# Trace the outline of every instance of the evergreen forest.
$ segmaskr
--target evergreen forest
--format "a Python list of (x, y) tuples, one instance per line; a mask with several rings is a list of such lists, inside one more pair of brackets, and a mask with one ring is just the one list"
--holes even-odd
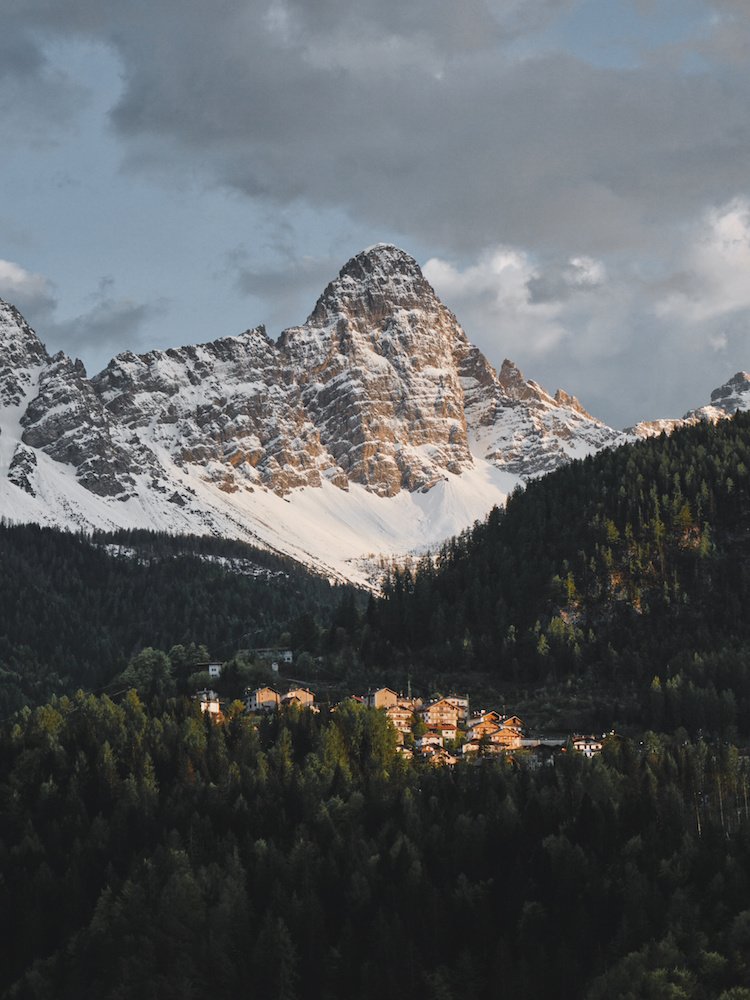
[(330, 714), (294, 709), (257, 723), (237, 709), (216, 725), (186, 699), (143, 702), (133, 690), (120, 700), (82, 694), (22, 713), (0, 732), (0, 917), (3, 940), (0, 995), (17, 1000), (149, 1000), (254, 997), (278, 1000), (356, 1000), (409, 996), (438, 1000), (507, 994), (543, 1000), (748, 1000), (750, 996), (750, 818), (748, 761), (735, 750), (650, 735), (640, 743), (612, 737), (593, 761), (571, 753), (539, 769), (496, 759), (446, 769), (405, 760), (395, 752), (395, 734), (382, 713), (349, 701)]
[(448, 677), (459, 687), (479, 678), (507, 692), (532, 687), (545, 691), (590, 692), (584, 721), (593, 726), (621, 725), (666, 730), (685, 727), (692, 736), (707, 734), (729, 739), (750, 736), (750, 414), (740, 412), (731, 420), (689, 427), (575, 462), (527, 485), (485, 521), (444, 545), (438, 554), (389, 571), (381, 600), (370, 602), (362, 635), (363, 655), (367, 661), (392, 663), (394, 673)]
[(102, 690), (123, 672), (130, 661), (144, 649), (173, 650), (174, 672), (185, 680), (198, 661), (212, 657), (229, 662), (239, 650), (276, 644), (281, 638), (301, 648), (318, 621), (327, 622), (339, 604), (353, 601), (351, 588), (336, 586), (288, 558), (238, 542), (216, 538), (178, 537), (143, 531), (128, 531), (90, 536), (27, 525), (0, 524), (0, 718), (6, 718), (25, 704), (41, 704), (55, 694)]
[[(713, 425), (701, 424), (571, 464), (512, 495), (507, 505), (432, 555), (389, 569), (379, 598), (334, 585), (279, 556), (218, 539), (180, 539), (137, 531), (88, 537), (0, 523), (0, 931), (0, 996), (13, 1000), (146, 1000), (256, 997), (271, 1000), (360, 1000), (408, 996), (439, 1000), (506, 994), (542, 1000), (750, 1000), (750, 570), (750, 413)], [(368, 682), (471, 691), (473, 700), (503, 691), (530, 724), (614, 728), (593, 760), (566, 748), (545, 762), (519, 751), (440, 767), (401, 755), (388, 717), (342, 695), (361, 692)], [(330, 688), (318, 713), (292, 706), (263, 717), (246, 714), (242, 686), (268, 669), (242, 657), (242, 649), (279, 643), (295, 649), (295, 670)], [(211, 656), (225, 663), (222, 715), (215, 721), (191, 697), (196, 667)]]

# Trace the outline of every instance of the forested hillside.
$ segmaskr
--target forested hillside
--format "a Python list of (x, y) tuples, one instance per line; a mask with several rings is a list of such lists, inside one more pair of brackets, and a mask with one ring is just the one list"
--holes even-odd
[(503, 993), (538, 1000), (667, 997), (688, 1000), (748, 1000), (750, 939), (747, 763), (731, 751), (648, 738), (643, 746), (612, 738), (598, 761), (570, 754), (539, 770), (491, 760), (450, 770), (414, 764), (396, 756), (393, 732), (383, 714), (351, 702), (329, 715), (293, 710), (259, 724), (238, 713), (217, 726), (186, 701), (154, 702), (148, 709), (133, 691), (119, 703), (85, 694), (24, 713), (0, 729), (0, 925), (0, 994), (12, 998), (75, 1000), (267, 997), (277, 1000), (342, 1000), (410, 996), (439, 1000)]
[(202, 645), (210, 655), (226, 661), (241, 647), (269, 645), (298, 623), (316, 619), (325, 623), (348, 589), (335, 587), (292, 561), (238, 542), (209, 538), (183, 538), (140, 531), (90, 537), (31, 526), (0, 525), (0, 717), (5, 717), (25, 703), (40, 703), (55, 693), (97, 689), (123, 670), (130, 658), (145, 646), (168, 650), (175, 645)]
[(421, 665), (421, 671), (488, 672), (500, 682), (551, 685), (577, 678), (612, 690), (635, 687), (640, 721), (656, 728), (685, 726), (692, 732), (749, 733), (750, 705), (750, 414), (738, 414), (733, 420), (696, 426), (597, 455), (556, 471), (510, 497), (506, 510), (495, 509), (486, 522), (445, 545), (437, 557), (389, 573), (383, 599), (370, 605), (364, 648), (368, 660)]

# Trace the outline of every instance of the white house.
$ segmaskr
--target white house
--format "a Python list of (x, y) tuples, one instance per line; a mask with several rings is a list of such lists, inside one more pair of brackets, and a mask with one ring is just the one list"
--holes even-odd
[(593, 735), (574, 735), (571, 741), (574, 750), (581, 753), (590, 758), (601, 752), (603, 745), (603, 740)]
[(210, 715), (216, 718), (221, 715), (219, 696), (217, 692), (209, 689), (204, 689), (196, 693), (195, 697), (199, 700), (201, 711)]

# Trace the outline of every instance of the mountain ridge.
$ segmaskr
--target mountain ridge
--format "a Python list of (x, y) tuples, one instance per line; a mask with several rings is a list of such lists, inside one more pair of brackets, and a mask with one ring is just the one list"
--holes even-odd
[[(116, 355), (101, 372), (89, 378), (82, 363), (60, 352), (52, 357), (15, 307), (0, 301), (0, 340), (5, 358), (0, 373), (0, 514), (10, 519), (79, 528), (153, 527), (164, 530), (229, 535), (265, 545), (350, 579), (364, 579), (358, 560), (432, 546), (469, 526), (522, 482), (598, 450), (651, 432), (644, 429), (619, 432), (591, 416), (575, 397), (561, 389), (553, 396), (507, 360), (497, 372), (435, 293), (413, 257), (391, 244), (378, 244), (352, 257), (323, 291), (304, 324), (286, 329), (274, 343), (261, 326), (196, 345)], [(714, 419), (750, 399), (740, 382), (717, 389), (711, 413), (683, 419)]]

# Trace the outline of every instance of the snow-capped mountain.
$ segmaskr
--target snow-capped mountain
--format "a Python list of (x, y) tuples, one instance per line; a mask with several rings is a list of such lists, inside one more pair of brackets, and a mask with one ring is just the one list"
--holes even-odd
[[(167, 531), (224, 534), (278, 549), (330, 573), (362, 581), (368, 560), (434, 545), (480, 518), (520, 482), (627, 437), (590, 416), (575, 398), (559, 390), (553, 397), (506, 360), (498, 373), (470, 342), (453, 314), (441, 303), (411, 256), (393, 246), (377, 245), (352, 258), (323, 293), (306, 322), (270, 341), (262, 327), (196, 346), (116, 356), (100, 374), (88, 379), (82, 364), (60, 353), (52, 357), (14, 307), (0, 301), (0, 516), (77, 528), (145, 526)], [(731, 392), (716, 391), (714, 406), (730, 408), (743, 395), (736, 376)]]
[(641, 422), (625, 431), (628, 436), (641, 437), (650, 437), (665, 432), (670, 433), (678, 427), (691, 425), (702, 421), (713, 422), (731, 417), (737, 412), (750, 410), (750, 373), (738, 372), (721, 386), (713, 390), (710, 403), (696, 409), (688, 411), (682, 418), (667, 418)]

